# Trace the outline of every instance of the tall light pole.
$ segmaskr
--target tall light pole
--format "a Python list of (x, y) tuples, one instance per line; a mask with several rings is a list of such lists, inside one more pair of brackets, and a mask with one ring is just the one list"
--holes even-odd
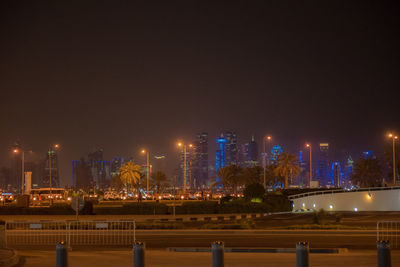
[(49, 153), (48, 151), (49, 157), (49, 179), (50, 203), (54, 202), (53, 201), (52, 188), (52, 155), (53, 149), (55, 150), (59, 148), (60, 147), (59, 144), (56, 144), (49, 148)]
[(393, 135), (395, 134), (390, 133), (388, 136), (390, 137), (388, 138), (392, 138), (393, 148), (393, 169), (392, 167), (393, 171), (393, 186), (397, 185), (396, 184), (396, 170), (395, 153), (395, 142), (398, 138), (398, 136)]
[[(21, 167), (22, 173), (21, 190), (21, 194), (24, 194), (24, 185), (25, 181), (24, 168), (24, 157), (25, 151), (21, 149)], [(14, 154), (19, 153), (19, 150), (15, 148), (13, 151)]]
[(309, 148), (310, 154), (309, 152), (310, 157), (309, 161), (310, 165), (309, 183), (309, 187), (311, 188), (312, 178), (312, 149), (311, 144), (306, 144), (306, 147)]
[(146, 191), (148, 194), (149, 190), (149, 174), (150, 170), (148, 169), (150, 169), (149, 158), (149, 152), (150, 151), (142, 149), (144, 150), (140, 151), (143, 153), (141, 154), (146, 154), (146, 159), (147, 157), (146, 164), (146, 171), (147, 187), (147, 191)]
[[(183, 147), (184, 157), (184, 179), (183, 190), (183, 194), (187, 193), (186, 192), (187, 172), (187, 145), (180, 142), (178, 145), (179, 147)], [(194, 146), (191, 144), (189, 144), (189, 147), (191, 148)]]
[(266, 136), (265, 138), (264, 136), (263, 143), (263, 148), (264, 152), (263, 159), (263, 179), (264, 187), (266, 190), (266, 160), (267, 156), (266, 151), (266, 142), (271, 140), (272, 139), (271, 136)]

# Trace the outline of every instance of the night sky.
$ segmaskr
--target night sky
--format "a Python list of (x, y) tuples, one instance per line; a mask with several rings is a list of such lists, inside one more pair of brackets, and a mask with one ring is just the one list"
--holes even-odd
[(335, 150), (349, 152), (356, 158), (361, 151), (367, 149), (381, 150), (386, 141), (385, 134), (389, 129), (400, 129), (398, 88), (400, 83), (400, 39), (398, 6), (382, 1), (318, 1), (269, 3), (265, 1), (168, 1), (137, 3), (129, 1), (0, 1), (0, 165), (9, 165), (10, 146), (17, 140), (38, 155), (43, 155), (50, 144), (57, 142), (63, 147), (59, 154), (62, 183), (71, 185), (71, 161), (85, 156), (96, 147), (103, 147), (106, 158), (132, 155), (140, 164), (145, 159), (138, 152), (146, 146), (152, 154), (166, 154), (169, 160), (169, 173), (177, 164), (177, 140), (193, 141), (196, 133), (202, 131), (208, 132), (210, 137), (210, 160), (214, 160), (214, 142), (219, 133), (226, 130), (236, 131), (240, 142), (247, 142), (253, 133), (259, 142), (264, 134), (270, 134), (286, 151), (297, 152), (307, 140), (312, 142), (329, 141)]

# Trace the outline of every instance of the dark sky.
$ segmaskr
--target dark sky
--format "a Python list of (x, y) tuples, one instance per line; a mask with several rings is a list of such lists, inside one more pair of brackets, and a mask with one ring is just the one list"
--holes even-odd
[[(337, 149), (356, 153), (369, 148), (380, 150), (385, 141), (384, 134), (389, 129), (399, 129), (399, 98), (396, 94), (400, 83), (399, 67), (400, 51), (398, 6), (382, 1), (300, 1), (272, 3), (264, 1), (168, 1), (137, 3), (129, 1), (1, 1), (0, 6), (0, 165), (7, 165), (11, 146), (16, 139), (38, 154), (43, 154), (51, 143), (60, 142), (63, 148), (60, 152), (62, 182), (71, 184), (71, 160), (80, 158), (96, 147), (104, 147), (106, 159), (116, 155), (131, 155), (140, 162), (139, 148), (148, 147), (153, 154), (167, 154), (171, 169), (176, 162), (176, 140), (193, 140), (195, 132), (204, 131), (209, 132), (211, 144), (222, 130), (233, 130), (238, 133), (240, 142), (247, 141), (253, 133), (259, 141), (264, 133), (272, 134), (275, 140), (287, 150), (296, 151), (307, 141), (317, 142), (327, 140)], [(211, 146), (211, 160), (214, 153)]]

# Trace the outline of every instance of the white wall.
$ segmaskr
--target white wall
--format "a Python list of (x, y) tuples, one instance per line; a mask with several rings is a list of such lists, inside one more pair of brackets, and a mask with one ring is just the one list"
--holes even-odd
[(356, 211), (375, 211), (400, 211), (400, 189), (392, 189), (392, 190), (366, 191), (356, 192), (358, 191), (350, 192), (331, 193), (320, 195), (314, 195), (298, 198), (292, 200), (294, 205), (293, 210), (308, 209), (318, 210), (323, 209), (329, 211)]

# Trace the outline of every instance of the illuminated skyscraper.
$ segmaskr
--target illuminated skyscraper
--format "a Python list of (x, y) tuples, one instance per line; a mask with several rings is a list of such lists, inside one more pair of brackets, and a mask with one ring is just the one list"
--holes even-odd
[(276, 145), (271, 149), (270, 155), (271, 155), (270, 159), (270, 163), (273, 165), (276, 165), (277, 163), (278, 156), (283, 152), (282, 148), (280, 147), (282, 146)]
[[(222, 134), (221, 137), (216, 140), (217, 141), (216, 160), (216, 166), (215, 170), (217, 173), (219, 169), (225, 166), (226, 166), (226, 160), (225, 155), (226, 149), (225, 151), (226, 140), (223, 136)], [(217, 177), (217, 182), (219, 182), (221, 181), (219, 177)]]
[(319, 146), (319, 151), (317, 163), (316, 174), (316, 179), (318, 180), (320, 185), (328, 185), (332, 183), (329, 179), (329, 144), (327, 143), (320, 143)]
[(196, 187), (206, 185), (208, 178), (208, 134), (203, 132), (198, 134), (195, 142), (194, 143), (194, 152), (192, 166), (193, 185)]
[(57, 153), (55, 150), (51, 149), (47, 152), (47, 155), (44, 168), (44, 174), (45, 174), (42, 181), (42, 187), (49, 187), (50, 185), (50, 165), (49, 165), (51, 162), (51, 177), (52, 187), (58, 187), (60, 186), (59, 177), (58, 160)]
[(230, 165), (234, 165), (238, 163), (238, 153), (237, 136), (235, 132), (226, 131), (223, 135), (226, 140), (225, 149), (225, 162), (226, 166)]
[(253, 135), (251, 141), (241, 146), (241, 166), (246, 167), (258, 166), (258, 148), (257, 144), (254, 139), (254, 137)]

